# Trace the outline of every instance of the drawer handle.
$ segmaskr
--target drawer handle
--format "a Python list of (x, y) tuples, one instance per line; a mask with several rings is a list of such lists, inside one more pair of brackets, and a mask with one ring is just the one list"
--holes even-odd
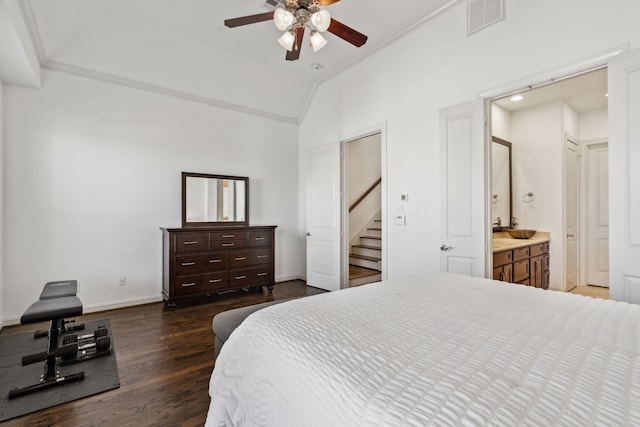
[(233, 238), (236, 236), (234, 235), (222, 235), (222, 238)]
[(192, 266), (196, 264), (196, 262), (184, 262), (180, 264), (183, 266)]
[(185, 283), (180, 286), (184, 287), (189, 287), (194, 286), (197, 284), (194, 282), (190, 283)]
[(246, 260), (246, 257), (235, 257), (235, 260), (238, 261), (242, 260)]
[(198, 241), (186, 241), (182, 244), (187, 245), (191, 245), (198, 244)]
[(258, 273), (257, 276), (265, 276), (268, 274), (265, 272), (261, 272), (263, 273)]
[(215, 259), (213, 260), (209, 260), (210, 263), (219, 263), (223, 260), (219, 259)]
[(267, 255), (258, 255), (257, 258), (259, 259), (263, 258), (267, 258), (269, 256)]
[(223, 243), (222, 245), (223, 247), (227, 247), (234, 246), (234, 243)]
[(248, 277), (245, 275), (241, 275), (243, 276), (235, 276), (235, 279), (238, 280), (242, 279), (246, 279)]
[(209, 283), (217, 283), (222, 281), (222, 279), (212, 279), (214, 280), (209, 280)]
[(255, 240), (264, 240), (267, 238), (265, 237), (256, 237)]

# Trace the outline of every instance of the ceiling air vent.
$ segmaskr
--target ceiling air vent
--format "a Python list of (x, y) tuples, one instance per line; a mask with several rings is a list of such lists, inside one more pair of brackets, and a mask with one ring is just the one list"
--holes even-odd
[(286, 2), (286, 0), (266, 0), (265, 4), (266, 4), (267, 7), (271, 7), (275, 8), (281, 5), (285, 6)]
[(504, 0), (470, 0), (468, 3), (468, 16), (467, 35), (470, 35), (476, 32), (504, 19), (505, 13)]

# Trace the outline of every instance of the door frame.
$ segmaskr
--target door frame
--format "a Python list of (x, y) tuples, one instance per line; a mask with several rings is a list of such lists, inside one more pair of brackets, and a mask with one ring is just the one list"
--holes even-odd
[(381, 185), (381, 234), (382, 238), (381, 242), (382, 246), (381, 257), (381, 280), (386, 280), (388, 276), (388, 206), (387, 189), (388, 185), (387, 176), (387, 121), (381, 123), (372, 125), (355, 131), (344, 134), (340, 137), (341, 202), (341, 230), (340, 234), (341, 238), (341, 281), (340, 285), (342, 289), (349, 287), (349, 237), (345, 230), (347, 230), (349, 221), (349, 203), (346, 198), (348, 182), (347, 177), (347, 168), (348, 164), (345, 153), (346, 143), (364, 138), (376, 134), (380, 134), (380, 156), (381, 168), (380, 175), (382, 180)]
[[(485, 116), (488, 123), (486, 135), (491, 133), (491, 103), (500, 98), (538, 88), (599, 69), (607, 68), (610, 60), (618, 55), (631, 51), (628, 43), (611, 48), (589, 57), (550, 69), (546, 70), (479, 92), (478, 96), (484, 99), (485, 109)], [(491, 207), (491, 166), (490, 145), (487, 141), (490, 137), (485, 136), (485, 211), (488, 212), (486, 226), (487, 231), (485, 241), (486, 255), (486, 277), (491, 279), (493, 270), (493, 256), (488, 256), (492, 251), (492, 231), (490, 211)], [(564, 274), (564, 261), (562, 274)], [(563, 252), (563, 258), (567, 255)]]

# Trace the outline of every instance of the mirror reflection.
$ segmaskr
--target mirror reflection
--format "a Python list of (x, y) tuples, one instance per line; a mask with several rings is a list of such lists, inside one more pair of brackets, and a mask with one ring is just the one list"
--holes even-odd
[(220, 223), (247, 223), (248, 178), (189, 173), (183, 172), (183, 225), (204, 225)]
[(512, 195), (511, 182), (512, 178), (511, 163), (511, 143), (496, 137), (492, 137), (492, 147), (491, 151), (492, 157), (492, 175), (491, 214), (493, 230), (498, 232), (511, 227), (512, 209)]

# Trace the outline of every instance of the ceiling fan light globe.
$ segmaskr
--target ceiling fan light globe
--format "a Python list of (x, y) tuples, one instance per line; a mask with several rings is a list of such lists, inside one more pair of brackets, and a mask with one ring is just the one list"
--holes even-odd
[(315, 53), (316, 52), (320, 50), (327, 44), (327, 41), (319, 32), (315, 31), (311, 34), (310, 38), (310, 42)]
[(331, 22), (331, 17), (329, 13), (326, 9), (322, 9), (312, 15), (311, 16), (311, 22), (316, 28), (319, 32), (324, 32), (328, 29)]
[(274, 13), (274, 23), (277, 29), (281, 31), (285, 31), (294, 21), (294, 17), (292, 13), (282, 8), (277, 8)]
[(287, 31), (278, 39), (278, 43), (284, 48), (288, 51), (292, 51), (295, 40), (295, 37), (291, 31)]

